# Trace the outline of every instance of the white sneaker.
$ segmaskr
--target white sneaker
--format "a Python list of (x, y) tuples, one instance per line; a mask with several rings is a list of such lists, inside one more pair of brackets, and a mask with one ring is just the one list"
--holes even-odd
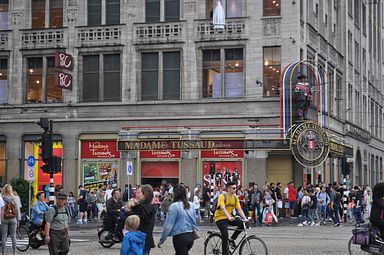
[(313, 222), (312, 221), (311, 226), (314, 226), (315, 224), (315, 222)]
[(305, 222), (304, 220), (303, 225), (307, 226), (308, 224), (306, 220)]
[(43, 239), (40, 233), (37, 233), (36, 235), (36, 239), (40, 240), (44, 240)]
[(316, 223), (315, 226), (320, 226), (320, 223)]
[(296, 226), (300, 227), (305, 226), (301, 223)]

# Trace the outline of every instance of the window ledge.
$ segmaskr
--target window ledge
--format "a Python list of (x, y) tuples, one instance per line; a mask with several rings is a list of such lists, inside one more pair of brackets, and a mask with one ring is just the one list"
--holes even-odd
[(282, 18), (281, 14), (280, 16), (265, 16), (261, 17), (262, 21), (264, 19), (282, 19)]
[(105, 27), (120, 26), (124, 26), (127, 24), (123, 23), (119, 23), (121, 24), (106, 24), (94, 25), (90, 26), (86, 25), (80, 26), (75, 26), (75, 28), (91, 28), (96, 27), (94, 28), (101, 27)]

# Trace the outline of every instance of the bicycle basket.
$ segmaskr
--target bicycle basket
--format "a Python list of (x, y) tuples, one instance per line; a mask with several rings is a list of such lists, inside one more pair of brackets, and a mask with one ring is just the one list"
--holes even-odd
[(370, 238), (370, 234), (369, 229), (365, 228), (356, 228), (352, 230), (353, 238), (353, 243), (359, 245), (368, 245), (369, 243)]

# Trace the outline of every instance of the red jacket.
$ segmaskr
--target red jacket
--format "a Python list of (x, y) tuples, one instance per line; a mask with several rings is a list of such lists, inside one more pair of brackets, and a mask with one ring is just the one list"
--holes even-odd
[(297, 196), (297, 190), (293, 187), (295, 186), (289, 186), (288, 189), (288, 200), (291, 202), (296, 202)]

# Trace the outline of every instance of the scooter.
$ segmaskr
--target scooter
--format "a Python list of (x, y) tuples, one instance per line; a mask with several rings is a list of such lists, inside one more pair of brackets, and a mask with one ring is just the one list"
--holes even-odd
[[(384, 240), (381, 236), (380, 231), (371, 224), (365, 224), (363, 225), (357, 225), (352, 231), (353, 235), (349, 241), (348, 246), (348, 250), (350, 255), (356, 254), (360, 254), (359, 250), (372, 254), (384, 254)], [(360, 245), (360, 249), (356, 248)]]

